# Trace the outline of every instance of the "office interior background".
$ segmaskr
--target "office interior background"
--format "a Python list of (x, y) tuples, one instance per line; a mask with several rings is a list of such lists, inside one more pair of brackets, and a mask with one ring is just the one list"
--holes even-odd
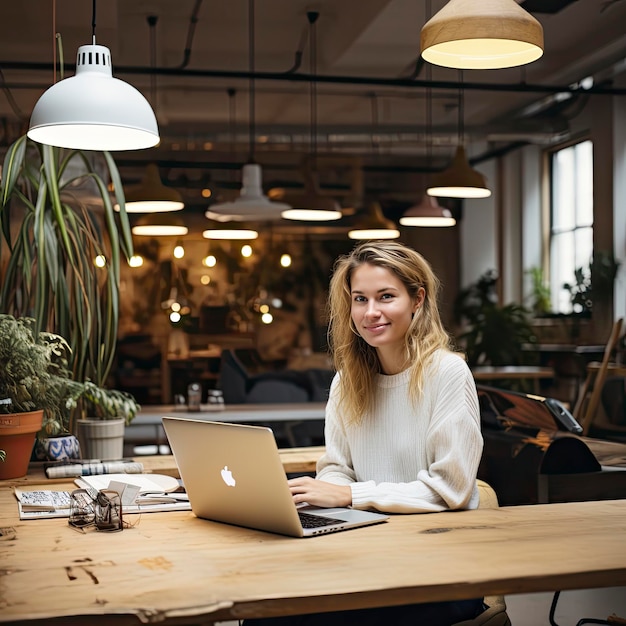
[[(582, 341), (605, 342), (613, 319), (626, 315), (626, 41), (626, 2), (622, 0), (526, 0), (519, 4), (542, 23), (546, 51), (532, 64), (509, 69), (460, 71), (424, 63), (419, 54), (420, 28), (445, 4), (445, 0), (352, 0), (309, 2), (298, 0), (139, 0), (135, 2), (101, 2), (96, 9), (95, 42), (110, 48), (114, 75), (138, 88), (151, 103), (159, 122), (160, 144), (151, 149), (113, 153), (126, 190), (140, 185), (155, 164), (159, 182), (180, 195), (185, 208), (172, 214), (189, 230), (184, 236), (134, 237), (135, 250), (144, 260), (142, 267), (123, 267), (121, 338), (149, 330), (161, 342), (176, 326), (167, 315), (173, 289), (188, 296), (190, 335), (205, 343), (203, 333), (259, 330), (270, 346), (289, 336), (290, 348), (322, 349), (323, 337), (298, 336), (298, 317), (323, 314), (323, 293), (302, 289), (327, 280), (334, 257), (355, 245), (347, 233), (375, 210), (432, 263), (443, 284), (442, 310), (447, 326), (453, 331), (453, 303), (459, 291), (495, 270), (499, 302), (529, 305), (533, 295), (532, 272), (538, 268), (551, 289), (551, 312), (570, 313), (573, 309), (563, 285), (579, 266), (588, 269), (592, 252), (608, 255), (619, 264), (612, 292), (595, 310)], [(3, 3), (0, 9), (1, 153), (25, 131), (36, 100), (55, 80), (73, 73), (77, 47), (92, 42), (92, 3), (81, 0), (32, 0), (27, 3)], [(259, 233), (247, 258), (240, 255), (241, 242), (207, 240), (202, 233), (224, 224), (205, 215), (212, 207), (239, 197), (244, 166), (252, 161), (261, 165), (263, 190), (274, 200), (287, 202), (312, 187), (341, 206), (342, 218), (336, 221), (248, 220)], [(457, 221), (453, 227), (424, 228), (399, 225), (400, 216), (423, 198), (433, 174), (448, 168), (458, 146), (463, 146), (471, 166), (485, 176), (491, 196), (478, 199), (438, 199)], [(256, 316), (260, 305), (277, 297), (289, 305), (274, 313), (274, 332)], [(93, 201), (93, 190), (87, 184), (74, 190), (84, 203)], [(186, 249), (182, 259), (174, 255), (179, 243)], [(203, 325), (203, 308), (215, 315)], [(284, 254), (289, 254), (290, 268), (280, 265)], [(239, 316), (226, 314), (236, 308), (245, 309)], [(143, 217), (132, 213), (133, 225)]]

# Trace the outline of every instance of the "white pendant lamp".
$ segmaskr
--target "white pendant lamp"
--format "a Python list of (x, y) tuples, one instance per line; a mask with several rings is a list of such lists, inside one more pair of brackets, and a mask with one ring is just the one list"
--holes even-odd
[(355, 240), (370, 239), (395, 239), (399, 237), (400, 233), (393, 222), (384, 216), (380, 203), (374, 202), (369, 207), (365, 216), (355, 216), (355, 221), (358, 220), (357, 224), (348, 233), (348, 237)]
[(342, 213), (339, 204), (331, 198), (324, 196), (320, 193), (316, 170), (317, 150), (317, 86), (316, 82), (317, 66), (317, 51), (316, 22), (320, 13), (313, 11), (308, 11), (307, 16), (309, 27), (310, 89), (310, 126), (311, 156), (310, 163), (305, 172), (305, 193), (292, 199), (293, 208), (283, 211), (282, 215), (284, 219), (302, 221), (333, 221), (342, 218)]
[(522, 8), (513, 0), (450, 0), (447, 4), (424, 25), (421, 31), (421, 53), (423, 58), (430, 63), (446, 67), (460, 69), (494, 69), (514, 67), (530, 63), (542, 57), (544, 44), (542, 26), (535, 18)]
[(448, 227), (456, 225), (456, 221), (448, 209), (440, 206), (435, 198), (425, 193), (420, 203), (409, 208), (398, 221), (402, 226), (428, 227)]
[(205, 214), (207, 218), (222, 222), (235, 221), (247, 221), (251, 220), (268, 221), (280, 219), (282, 212), (290, 208), (288, 204), (271, 201), (262, 191), (262, 174), (261, 165), (254, 163), (248, 163), (243, 166), (242, 173), (242, 185), (239, 197), (235, 201), (215, 204), (209, 207)]
[(249, 0), (248, 5), (249, 21), (248, 36), (249, 70), (250, 74), (249, 83), (249, 162), (242, 168), (242, 185), (239, 197), (234, 202), (218, 203), (211, 206), (206, 213), (207, 218), (224, 222), (231, 221), (246, 221), (250, 220), (269, 221), (282, 219), (281, 215), (283, 211), (290, 208), (287, 204), (271, 201), (262, 191), (262, 175), (261, 166), (254, 162), (255, 132), (255, 83), (254, 79), (255, 65), (254, 10), (254, 0)]
[(113, 77), (110, 51), (107, 47), (96, 45), (94, 33), (92, 44), (80, 46), (78, 50), (75, 76), (64, 79), (54, 84), (40, 97), (33, 110), (27, 135), (31, 139), (39, 143), (66, 148), (82, 150), (113, 151), (142, 149), (155, 146), (160, 140), (156, 118), (151, 106), (139, 91), (129, 84)]
[[(138, 185), (130, 186), (124, 190), (125, 200), (125, 206), (127, 213), (156, 213), (182, 210), (184, 206), (181, 194), (173, 188), (163, 185), (156, 163), (151, 163), (146, 166), (142, 182)], [(115, 204), (114, 209), (119, 212), (119, 205)]]
[(445, 171), (432, 174), (431, 183), (427, 190), (428, 195), (440, 197), (463, 198), (485, 198), (490, 196), (492, 192), (488, 189), (485, 176), (471, 167), (468, 161), (464, 146), (458, 145), (452, 163)]
[(176, 214), (170, 213), (154, 213), (141, 216), (131, 230), (134, 235), (139, 236), (150, 236), (154, 237), (165, 236), (182, 236), (188, 234), (188, 229), (180, 218)]

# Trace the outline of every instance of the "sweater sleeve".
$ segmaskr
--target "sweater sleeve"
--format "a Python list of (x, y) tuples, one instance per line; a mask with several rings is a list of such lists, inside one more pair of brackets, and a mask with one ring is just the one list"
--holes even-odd
[(336, 373), (332, 381), (325, 413), (325, 442), (326, 446), (324, 455), (317, 462), (317, 478), (332, 483), (340, 485), (347, 485), (355, 482), (356, 476), (351, 459), (349, 443), (347, 439), (344, 425), (337, 411), (339, 379), (340, 375)]
[(352, 493), (352, 507), (360, 509), (374, 509), (386, 512), (399, 513), (433, 512), (452, 509), (475, 508), (478, 503), (476, 479), (483, 443), (480, 427), (479, 407), (474, 380), (465, 362), (455, 354), (440, 361), (432, 372), (426, 386), (422, 413), (416, 418), (428, 420), (425, 443), (427, 466), (419, 470), (414, 478), (405, 482), (379, 482), (374, 479), (359, 482), (346, 469), (351, 467), (348, 452), (344, 447), (345, 438), (341, 439), (329, 428), (329, 435), (334, 435), (332, 450), (333, 471), (327, 464), (319, 477), (330, 482), (340, 482), (340, 474), (344, 477), (340, 484), (350, 484)]

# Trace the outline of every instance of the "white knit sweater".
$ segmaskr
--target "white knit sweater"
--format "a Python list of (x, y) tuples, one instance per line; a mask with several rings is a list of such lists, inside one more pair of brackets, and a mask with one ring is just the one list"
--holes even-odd
[(327, 450), (317, 464), (317, 478), (335, 484), (350, 485), (352, 493), (352, 507), (359, 509), (373, 509), (394, 513), (434, 512), (451, 509), (470, 509), (478, 507), (476, 480), (483, 444), (480, 428), (480, 416), (476, 387), (471, 373), (462, 356), (440, 349), (425, 372), (423, 395), (416, 406), (411, 402), (409, 392), (409, 370), (391, 376), (381, 375), (377, 376), (377, 398), (373, 411), (365, 416), (359, 425), (347, 425), (337, 410), (339, 374), (333, 380), (326, 409), (325, 440)]

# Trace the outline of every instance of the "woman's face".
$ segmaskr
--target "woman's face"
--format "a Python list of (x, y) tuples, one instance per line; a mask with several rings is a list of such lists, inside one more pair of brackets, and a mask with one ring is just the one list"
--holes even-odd
[(402, 281), (391, 270), (367, 263), (354, 270), (351, 276), (351, 317), (360, 336), (371, 346), (381, 351), (396, 351), (404, 349), (406, 332), (411, 322), (412, 315), (422, 303), (424, 292), (421, 288), (417, 299), (412, 299)]

